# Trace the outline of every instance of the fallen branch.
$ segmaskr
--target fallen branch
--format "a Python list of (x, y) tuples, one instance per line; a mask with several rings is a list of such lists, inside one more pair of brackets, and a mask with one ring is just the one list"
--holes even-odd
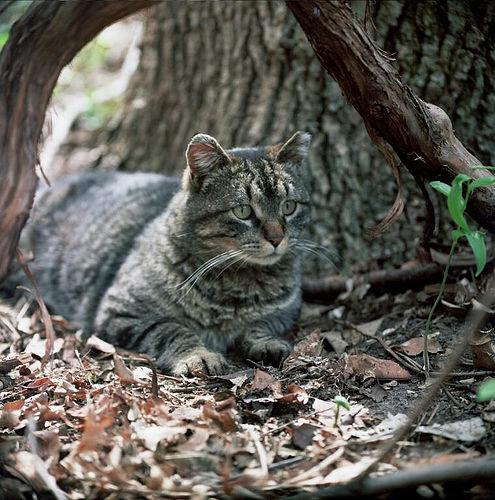
[[(428, 180), (441, 180), (449, 184), (457, 174), (463, 173), (475, 178), (491, 175), (488, 171), (471, 169), (482, 163), (467, 150), (455, 135), (450, 119), (441, 108), (423, 101), (404, 83), (386, 55), (370, 37), (347, 4), (339, 0), (287, 0), (287, 4), (304, 31), (322, 65), (337, 82), (348, 100), (361, 116), (367, 128), (389, 144), (409, 171)], [(477, 222), (490, 231), (495, 232), (495, 187), (477, 189), (466, 210)]]
[(363, 274), (353, 278), (346, 278), (339, 275), (330, 276), (318, 279), (305, 279), (303, 282), (303, 296), (306, 301), (329, 302), (339, 294), (348, 290), (364, 284), (370, 284), (370, 292), (377, 293), (391, 291), (400, 292), (412, 288), (421, 287), (427, 284), (432, 283), (442, 276), (442, 270), (440, 266), (434, 263), (424, 265), (394, 269), (379, 270)]
[(317, 498), (355, 498), (380, 494), (417, 487), (421, 485), (453, 483), (458, 482), (465, 483), (469, 481), (478, 482), (483, 479), (493, 481), (495, 474), (495, 459), (480, 459), (471, 461), (457, 462), (446, 465), (430, 465), (426, 467), (408, 469), (378, 477), (367, 477), (360, 482), (356, 481), (321, 489), (315, 492), (298, 494), (289, 497), (293, 500), (307, 500)]

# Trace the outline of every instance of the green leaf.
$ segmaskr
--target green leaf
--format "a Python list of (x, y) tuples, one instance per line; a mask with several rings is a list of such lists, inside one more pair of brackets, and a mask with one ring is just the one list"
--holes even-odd
[(442, 194), (446, 196), (448, 196), (449, 193), (452, 187), (447, 184), (440, 181), (433, 181), (429, 183), (431, 187), (436, 190)]
[(483, 402), (490, 401), (495, 399), (495, 379), (490, 379), (489, 381), (483, 382), (479, 388), (477, 393), (478, 401)]
[(9, 30), (7, 30), (0, 33), (0, 50), (2, 49), (7, 42), (9, 37)]
[(447, 198), (447, 203), (450, 215), (456, 224), (465, 232), (469, 232), (469, 228), (463, 214), (466, 206), (462, 191), (462, 184), (468, 180), (470, 180), (470, 177), (464, 174), (458, 174), (454, 180)]
[(457, 230), (453, 230), (451, 234), (452, 238), (453, 241), (456, 242), (462, 237), (466, 235), (466, 233), (460, 229), (455, 229)]
[(483, 270), (486, 264), (486, 248), (484, 236), (483, 232), (477, 231), (469, 232), (465, 234), (466, 238), (467, 238), (473, 252), (476, 262), (476, 276), (479, 276)]
[(342, 396), (335, 396), (333, 401), (339, 406), (343, 407), (347, 410), (350, 410), (350, 404), (346, 398)]
[(495, 185), (495, 176), (491, 176), (489, 177), (482, 177), (474, 180), (469, 184), (468, 189), (468, 193), (469, 195), (477, 188), (486, 186)]

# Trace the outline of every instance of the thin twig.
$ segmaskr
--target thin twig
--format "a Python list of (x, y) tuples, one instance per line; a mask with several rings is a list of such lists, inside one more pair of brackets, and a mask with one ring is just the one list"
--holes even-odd
[(426, 376), (429, 377), (430, 375), (429, 357), (428, 348), (428, 343), (432, 321), (433, 314), (436, 309), (442, 298), (444, 293), (449, 270), (457, 243), (458, 240), (454, 238), (452, 242), (450, 250), (447, 264), (444, 271), (442, 280), (438, 294), (434, 303), (429, 313), (426, 324), (424, 334), (423, 357), (424, 363), (424, 367), (426, 372)]
[(260, 469), (262, 473), (263, 477), (268, 476), (268, 460), (266, 451), (260, 441), (253, 429), (249, 427), (249, 434), (255, 446), (258, 456), (260, 464)]
[(39, 306), (45, 329), (46, 342), (45, 349), (45, 353), (41, 361), (42, 368), (46, 365), (53, 355), (54, 342), (56, 337), (51, 318), (44, 301), (36, 281), (27, 264), (21, 251), (17, 247), (16, 252), (17, 258), (24, 272), (32, 284), (35, 298)]

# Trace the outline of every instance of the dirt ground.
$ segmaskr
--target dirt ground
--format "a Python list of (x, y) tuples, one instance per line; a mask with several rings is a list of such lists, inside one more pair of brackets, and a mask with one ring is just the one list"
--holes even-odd
[[(158, 374), (154, 381), (152, 362), (134, 354), (121, 351), (93, 336), (86, 345), (63, 318), (53, 317), (57, 338), (54, 359), (43, 367), (41, 361), (45, 351), (44, 328), (31, 298), (0, 302), (0, 491), (8, 498), (31, 498), (34, 490), (39, 498), (261, 498), (298, 495), (302, 498), (313, 498), (319, 488), (352, 483), (404, 420), (404, 415), (423, 393), (426, 382), (422, 370), (422, 332), (437, 289), (429, 286), (420, 291), (374, 296), (357, 289), (343, 295), (331, 305), (305, 305), (294, 339), (295, 351), (279, 369), (234, 359), (231, 373), (218, 377), (199, 376), (181, 379)], [(398, 443), (392, 456), (381, 462), (369, 480), (397, 471), (451, 464), (492, 454), (495, 442), (495, 404), (476, 402), (476, 386), (491, 374), (475, 367), (469, 351), (455, 374), (406, 440)], [(459, 337), (469, 304), (460, 283), (451, 286), (434, 320), (430, 347), (431, 370), (436, 371)], [(400, 492), (408, 498), (492, 498), (492, 484), (464, 479), (454, 485), (413, 485)]]

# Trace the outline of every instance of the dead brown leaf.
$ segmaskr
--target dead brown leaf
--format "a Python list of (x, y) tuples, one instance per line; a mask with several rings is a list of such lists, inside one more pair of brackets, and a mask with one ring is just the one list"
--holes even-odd
[(255, 372), (253, 380), (251, 384), (251, 389), (256, 390), (262, 390), (272, 386), (275, 381), (274, 377), (268, 373), (262, 370), (258, 369)]
[(470, 346), (473, 358), (473, 368), (494, 371), (495, 371), (495, 351), (493, 342), (492, 342), (490, 334), (482, 334), (481, 332), (477, 332), (474, 339), (470, 342)]
[[(424, 339), (423, 337), (417, 337), (408, 340), (399, 345), (393, 346), (392, 345), (392, 349), (398, 352), (401, 352), (409, 356), (416, 356), (423, 353)], [(438, 340), (434, 339), (428, 339), (428, 351), (430, 354), (434, 354), (444, 351)]]
[(219, 411), (216, 409), (214, 404), (210, 403), (205, 403), (203, 406), (203, 417), (208, 420), (215, 422), (223, 431), (228, 432), (232, 432), (236, 429), (236, 425), (234, 420), (233, 415), (230, 409)]
[(5, 403), (3, 408), (4, 410), (9, 412), (19, 410), (23, 407), (25, 400), (23, 399)]
[(293, 351), (284, 362), (283, 367), (284, 370), (297, 363), (301, 356), (320, 356), (321, 352), (322, 342), (320, 333), (321, 333), (320, 329), (316, 329), (305, 337), (299, 342), (295, 346)]
[(134, 384), (139, 383), (134, 374), (125, 364), (122, 358), (117, 354), (113, 352), (113, 358), (115, 373), (119, 378), (122, 384)]
[(288, 393), (280, 397), (277, 401), (283, 403), (288, 404), (293, 403), (306, 404), (309, 400), (309, 396), (305, 390), (301, 387), (295, 384), (290, 384), (287, 389)]
[(381, 359), (365, 354), (359, 354), (355, 355), (350, 355), (347, 359), (345, 372), (352, 376), (357, 376), (364, 379), (371, 378), (375, 378), (379, 380), (407, 380), (411, 379), (410, 373), (394, 361)]
[(114, 417), (109, 413), (96, 416), (93, 410), (89, 410), (84, 423), (84, 429), (77, 450), (80, 453), (96, 450), (98, 446), (107, 442), (107, 438), (106, 429), (113, 425), (114, 421)]

